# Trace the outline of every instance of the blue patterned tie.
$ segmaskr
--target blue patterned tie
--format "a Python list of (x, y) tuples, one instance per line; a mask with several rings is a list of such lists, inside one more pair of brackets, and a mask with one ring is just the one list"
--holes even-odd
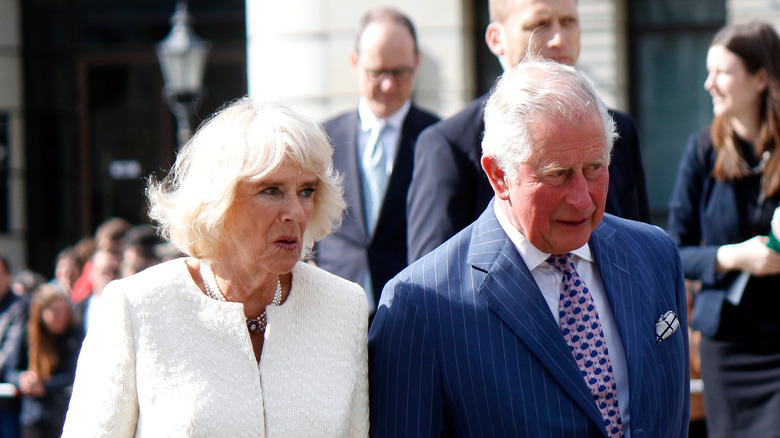
[(363, 153), (362, 165), (363, 171), (363, 201), (366, 226), (368, 233), (371, 234), (374, 230), (384, 196), (388, 178), (387, 171), (387, 158), (381, 142), (381, 137), (386, 127), (386, 120), (379, 119), (373, 127), (372, 127), (366, 147)]
[(559, 312), (560, 328), (596, 404), (601, 413), (604, 427), (611, 438), (624, 437), (617, 397), (617, 391), (609, 355), (597, 310), (587, 287), (577, 272), (571, 258), (571, 254), (552, 255), (546, 260), (563, 274), (562, 289), (559, 300)]

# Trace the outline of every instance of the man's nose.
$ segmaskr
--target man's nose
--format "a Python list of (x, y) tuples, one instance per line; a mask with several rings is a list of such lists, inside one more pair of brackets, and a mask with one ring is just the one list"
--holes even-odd
[(579, 210), (586, 210), (592, 206), (592, 200), (589, 191), (589, 184), (587, 179), (581, 171), (573, 173), (569, 182), (569, 190), (566, 200), (573, 206)]
[(384, 93), (396, 86), (397, 82), (392, 73), (388, 72), (384, 72), (381, 77), (379, 82), (380, 88)]
[(547, 42), (547, 47), (561, 47), (563, 44), (562, 26), (556, 21), (550, 25), (550, 38)]

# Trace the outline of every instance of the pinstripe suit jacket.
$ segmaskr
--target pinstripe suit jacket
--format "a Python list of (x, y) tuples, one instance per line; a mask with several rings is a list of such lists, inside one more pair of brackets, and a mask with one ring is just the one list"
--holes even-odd
[[(525, 263), (495, 217), (492, 201), (478, 220), (431, 253), (408, 267), (387, 284), (369, 335), (371, 435), (375, 437), (449, 436), (468, 437), (606, 437), (601, 417), (551, 312)], [(672, 240), (656, 227), (606, 215), (589, 240), (624, 346), (629, 377), (631, 437), (687, 437), (689, 413), (689, 375), (685, 293), (679, 254)], [(660, 343), (656, 343), (655, 322), (669, 309), (680, 317), (681, 328)]]

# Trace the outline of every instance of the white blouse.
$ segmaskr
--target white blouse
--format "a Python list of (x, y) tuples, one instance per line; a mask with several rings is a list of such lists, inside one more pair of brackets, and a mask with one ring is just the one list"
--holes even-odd
[(365, 437), (368, 433), (367, 332), (367, 296), (359, 286), (304, 263), (297, 263), (292, 272), (292, 289), (283, 305), (267, 307), (268, 324), (259, 367), (254, 355), (242, 304), (216, 301), (205, 296), (192, 279), (183, 258), (159, 264), (133, 276), (110, 283), (103, 292), (97, 317), (91, 324), (80, 355), (63, 437), (123, 436), (184, 437)]

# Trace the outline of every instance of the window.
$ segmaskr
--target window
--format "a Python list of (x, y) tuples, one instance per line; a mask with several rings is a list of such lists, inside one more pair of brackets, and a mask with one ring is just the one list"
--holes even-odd
[(673, 188), (680, 156), (690, 133), (710, 123), (712, 115), (710, 97), (702, 87), (706, 76), (706, 52), (713, 35), (725, 24), (726, 14), (725, 0), (632, 0), (629, 4), (629, 38), (632, 93), (631, 98), (632, 105), (631, 112), (638, 124), (654, 224), (665, 225), (668, 200)]

